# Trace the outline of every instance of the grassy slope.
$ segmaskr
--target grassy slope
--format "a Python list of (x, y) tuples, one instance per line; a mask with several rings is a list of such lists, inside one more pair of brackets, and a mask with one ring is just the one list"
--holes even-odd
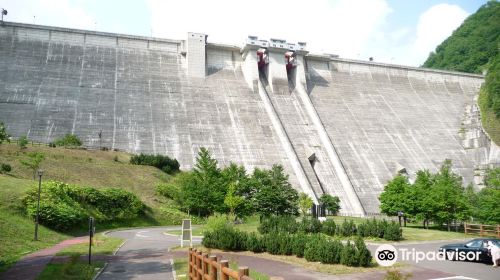
[[(20, 199), (25, 191), (36, 184), (31, 171), (19, 163), (20, 159), (26, 158), (26, 153), (35, 151), (45, 153), (45, 159), (40, 166), (44, 171), (43, 180), (56, 180), (99, 188), (104, 187), (120, 187), (134, 192), (150, 207), (145, 216), (133, 220), (110, 223), (103, 225), (97, 224), (95, 228), (100, 229), (133, 226), (146, 226), (166, 224), (172, 223), (159, 208), (165, 203), (155, 197), (154, 189), (157, 184), (168, 180), (169, 176), (155, 168), (146, 166), (137, 166), (128, 164), (130, 155), (125, 153), (108, 151), (93, 151), (31, 146), (21, 151), (15, 144), (2, 143), (0, 147), (0, 163), (9, 163), (12, 167), (12, 171), (7, 175), (0, 174), (0, 271), (4, 270), (23, 255), (50, 246), (75, 235), (81, 235), (82, 232), (60, 233), (41, 227), (39, 235), (41, 241), (33, 242), (34, 225), (32, 220), (26, 217), (21, 208)], [(117, 155), (119, 162), (113, 161)], [(174, 209), (175, 215), (180, 211)]]
[(90, 265), (83, 261), (72, 261), (67, 263), (62, 264), (50, 263), (46, 267), (38, 277), (37, 280), (69, 279), (74, 280), (90, 280), (94, 278), (98, 271), (104, 267), (104, 262), (100, 261), (94, 262)]
[(496, 118), (495, 114), (492, 109), (487, 106), (487, 94), (483, 88), (480, 92), (478, 100), (478, 104), (480, 108), (481, 114), (481, 120), (483, 127), (488, 133), (492, 141), (498, 145), (500, 145), (500, 119)]

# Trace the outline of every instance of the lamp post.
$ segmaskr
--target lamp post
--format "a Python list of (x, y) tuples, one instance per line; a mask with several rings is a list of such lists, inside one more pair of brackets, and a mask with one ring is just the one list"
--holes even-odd
[(43, 174), (43, 170), (39, 170), (38, 169), (37, 174), (39, 178), (38, 198), (37, 205), (36, 220), (35, 227), (35, 231), (34, 240), (37, 241), (38, 241), (38, 234), (39, 216), (40, 201), (41, 187), (41, 179)]
[(7, 15), (8, 14), (7, 10), (6, 10), (2, 8), (1, 11), (1, 20), (3, 24), (3, 19), (4, 15)]

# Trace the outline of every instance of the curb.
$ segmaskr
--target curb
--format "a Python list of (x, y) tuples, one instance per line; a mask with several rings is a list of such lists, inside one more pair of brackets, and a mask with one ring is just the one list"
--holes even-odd
[(96, 280), (103, 272), (107, 266), (108, 264), (106, 261), (103, 267), (102, 267), (92, 279), (92, 280)]

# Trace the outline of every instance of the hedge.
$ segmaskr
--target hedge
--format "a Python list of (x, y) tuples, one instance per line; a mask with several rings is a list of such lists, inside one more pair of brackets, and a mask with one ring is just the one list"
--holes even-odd
[(246, 250), (258, 253), (261, 252), (266, 252), (277, 255), (295, 255), (298, 257), (303, 257), (307, 260), (313, 262), (320, 262), (328, 264), (343, 264), (349, 266), (370, 266), (372, 258), (370, 253), (361, 237), (357, 237), (355, 244), (348, 241), (346, 245), (337, 240), (329, 240), (324, 235), (299, 233), (293, 234), (275, 231), (260, 236), (255, 233), (250, 233), (242, 232), (229, 226), (212, 231), (206, 232), (201, 244), (208, 248), (236, 251)]
[(142, 153), (138, 155), (133, 155), (130, 159), (130, 163), (136, 165), (144, 165), (153, 166), (169, 174), (173, 174), (179, 171), (180, 166), (177, 160), (164, 155), (150, 155)]
[(268, 217), (262, 217), (258, 230), (262, 234), (268, 234), (274, 232), (293, 234), (298, 233), (317, 233), (322, 232), (330, 236), (335, 236), (348, 237), (355, 236), (381, 238), (392, 241), (403, 240), (402, 231), (399, 225), (393, 221), (389, 222), (385, 220), (368, 219), (356, 226), (356, 224), (351, 220), (345, 220), (340, 224), (337, 225), (333, 220), (327, 220), (322, 223), (319, 220), (311, 218), (303, 218), (301, 222), (297, 222), (295, 217), (291, 216), (270, 216)]

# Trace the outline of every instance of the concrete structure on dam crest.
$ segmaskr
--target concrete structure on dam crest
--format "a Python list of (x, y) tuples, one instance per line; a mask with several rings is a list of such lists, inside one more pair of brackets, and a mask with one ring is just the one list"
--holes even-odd
[(209, 43), (205, 34), (189, 33), (186, 40), (172, 40), (5, 22), (0, 28), (0, 118), (14, 137), (26, 135), (36, 141), (49, 142), (68, 133), (76, 134), (89, 148), (102, 146), (137, 153), (161, 153), (177, 158), (183, 169), (192, 168), (199, 147), (207, 147), (223, 166), (233, 162), (244, 165), (250, 170), (256, 167), (268, 168), (275, 163), (283, 165), (295, 187), (311, 196), (315, 201), (324, 193), (340, 196), (343, 214), (362, 215), (379, 212), (378, 196), (386, 182), (399, 172), (405, 172), (412, 178), (418, 169), (436, 171), (446, 158), (452, 160), (454, 170), (463, 176), (465, 184), (473, 182), (480, 187), (482, 172), (487, 167), (500, 164), (500, 149), (490, 141), (481, 128), (476, 100), (483, 76), (343, 59), (333, 56), (308, 53), (306, 43), (291, 44), (281, 39), (262, 40), (250, 35), (244, 47)]

